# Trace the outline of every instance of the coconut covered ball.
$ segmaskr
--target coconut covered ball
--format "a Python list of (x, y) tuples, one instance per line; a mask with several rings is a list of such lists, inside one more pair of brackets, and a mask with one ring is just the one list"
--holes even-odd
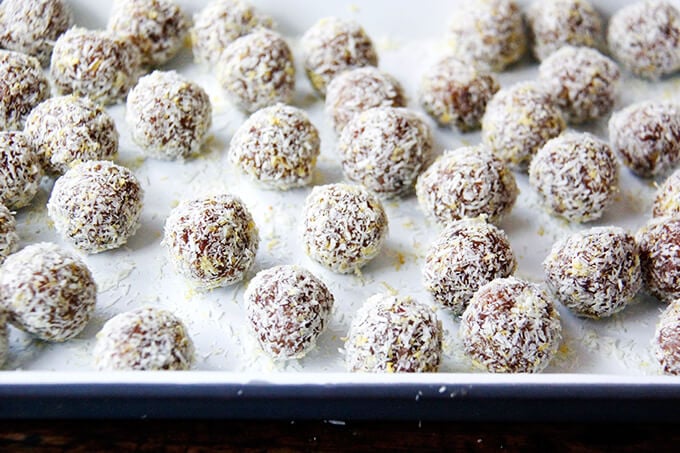
[(24, 133), (16, 131), (0, 131), (0, 203), (11, 209), (18, 209), (29, 205), (35, 196), (39, 188), (43, 173), (39, 157)]
[(0, 130), (22, 130), (26, 117), (35, 106), (50, 96), (50, 90), (48, 81), (39, 62), (36, 58), (15, 51), (0, 50), (0, 92), (2, 96), (0, 100)]
[(556, 354), (562, 338), (562, 329), (559, 314), (554, 303), (538, 285), (512, 277), (494, 280), (481, 287), (475, 294), (463, 314), (459, 331), (463, 341), (464, 352), (470, 357), (475, 365), (495, 373), (538, 373), (545, 369)]
[(568, 132), (548, 141), (538, 152), (531, 162), (529, 170), (529, 183), (536, 190), (543, 205), (550, 213), (575, 222), (586, 222), (600, 218), (613, 199), (618, 190), (618, 169), (615, 156), (607, 143), (589, 133)]
[(561, 111), (552, 101), (551, 97), (537, 84), (533, 82), (521, 82), (507, 88), (501, 89), (489, 102), (482, 120), (482, 143), (490, 149), (492, 153), (503, 161), (512, 169), (526, 172), (531, 160), (538, 150), (549, 140), (557, 136), (567, 127)]
[(680, 11), (669, 1), (649, 0), (634, 3), (621, 8), (610, 18), (607, 35), (608, 46), (615, 59), (637, 76), (654, 80), (677, 71), (680, 67)]
[(497, 224), (512, 210), (519, 192), (514, 175), (503, 162), (492, 154), (486, 147), (479, 145), (445, 151), (418, 179), (416, 186), (416, 193), (421, 208), (426, 215), (440, 224), (444, 225), (460, 219), (484, 216), (489, 222)]
[(426, 289), (432, 294), (433, 298), (457, 316), (462, 315), (470, 300), (479, 287), (496, 278), (508, 277), (516, 270), (517, 262), (506, 234), (500, 229), (480, 219), (464, 219), (452, 223), (442, 231), (428, 251), (423, 268), (423, 281)]
[(433, 143), (432, 130), (420, 115), (406, 108), (376, 107), (365, 111), (357, 115), (347, 124), (339, 138), (338, 147), (345, 176), (351, 181), (362, 184), (371, 191), (385, 198), (406, 195), (411, 192), (418, 176), (425, 168), (431, 158)]
[(643, 101), (628, 106), (612, 115), (609, 121), (609, 137), (612, 147), (621, 158), (622, 162), (637, 175), (644, 177), (651, 177), (664, 174), (673, 169), (680, 160), (680, 106), (674, 102), (654, 101)]
[(95, 282), (89, 269), (81, 259), (52, 243), (37, 243), (32, 244), (9, 256), (3, 265), (0, 275), (0, 293), (5, 296), (1, 301), (2, 309), (8, 313), (9, 320), (14, 326), (31, 334), (44, 341), (61, 342), (71, 339), (81, 332), (89, 320), (95, 308), (97, 291)]
[(138, 180), (129, 169), (109, 161), (87, 161), (74, 166), (56, 181), (47, 204), (47, 210), (57, 232), (66, 240), (81, 251), (88, 253), (97, 253), (117, 248), (125, 244), (140, 226), (140, 218), (143, 202), (143, 190)]
[(281, 104), (276, 105), (259, 110), (253, 114), (241, 125), (232, 138), (229, 150), (229, 161), (241, 171), (267, 188), (283, 190), (308, 185), (311, 181), (320, 149), (320, 141), (318, 131), (304, 111), (298, 108)]
[(464, 61), (472, 62), (486, 66), (493, 71), (500, 71), (521, 58), (526, 50), (527, 42), (521, 10), (518, 4), (512, 0), (483, 0), (472, 2), (463, 2), (455, 8), (450, 22), (448, 39), (454, 54)]
[(680, 218), (674, 217), (660, 217), (650, 221), (637, 232), (636, 239), (639, 249), (644, 285), (647, 291), (662, 302), (669, 303), (680, 297)]
[(420, 102), (423, 107), (440, 125), (454, 127), (464, 132), (479, 128), (481, 119), (484, 114), (487, 104), (500, 87), (495, 76), (488, 71), (477, 69), (474, 65), (455, 57), (448, 56), (442, 59), (426, 70), (421, 79), (420, 92)]
[(680, 169), (673, 172), (657, 189), (653, 205), (652, 212), (653, 217), (680, 217)]
[(330, 118), (336, 133), (340, 134), (349, 121), (357, 114), (374, 107), (406, 107), (406, 98), (401, 84), (392, 76), (372, 66), (368, 66), (345, 71), (332, 79), (327, 88), (325, 103), (325, 113)]
[(313, 88), (321, 95), (325, 95), (327, 87), (333, 78), (343, 72), (355, 68), (378, 65), (378, 57), (372, 41), (360, 24), (354, 21), (341, 19), (337, 17), (326, 17), (319, 20), (305, 32), (300, 41), (304, 67)]
[(194, 362), (194, 345), (182, 320), (167, 310), (153, 307), (144, 307), (119, 314), (107, 321), (97, 335), (97, 340), (93, 351), (95, 366), (100, 371), (188, 370)]
[(597, 319), (610, 316), (624, 309), (635, 297), (642, 285), (642, 278), (639, 255), (634, 238), (620, 227), (597, 227), (570, 235), (554, 244), (550, 253), (543, 263), (548, 286), (557, 300), (579, 316)]
[(145, 155), (154, 158), (168, 160), (181, 160), (199, 152), (212, 123), (212, 106), (207, 92), (199, 85), (174, 71), (156, 71), (141, 78), (128, 95), (125, 119), (131, 131), (133, 141), (137, 144)]
[(242, 280), (254, 262), (259, 242), (258, 230), (249, 211), (240, 199), (230, 194), (222, 194), (213, 196), (185, 201), (172, 210), (165, 223), (162, 245), (167, 249), (172, 263), (177, 272), (199, 289), (207, 289), (234, 284)]
[(118, 150), (119, 136), (114, 120), (103, 107), (88, 98), (66, 95), (48, 99), (33, 109), (26, 120), (25, 133), (38, 154), (44, 169), (47, 173), (62, 174), (74, 165), (83, 161), (94, 160), (112, 160), (117, 156)]
[(615, 62), (594, 49), (586, 47), (577, 47), (566, 45), (542, 61), (539, 67), (539, 80), (546, 88), (556, 103), (563, 111), (568, 122), (576, 124), (594, 120), (608, 115), (613, 108), (618, 97), (620, 82), (620, 70)]
[(305, 201), (302, 213), (302, 237), (306, 254), (315, 261), (338, 273), (347, 273), (356, 272), (379, 254), (388, 233), (388, 220), (381, 202), (363, 187), (343, 184), (331, 184), (315, 187)]
[(249, 325), (263, 350), (274, 359), (288, 359), (301, 358), (314, 348), (317, 340), (328, 323), (335, 299), (324, 282), (305, 269), (298, 266), (284, 265), (261, 271), (249, 282), (244, 298)]
[(16, 221), (10, 210), (4, 205), (0, 203), (0, 265), (4, 262), (5, 258), (18, 249), (20, 240), (16, 230)]
[(670, 375), (680, 375), (680, 300), (674, 300), (669, 305), (661, 314), (657, 323), (652, 343), (652, 352), (657, 363), (663, 373)]
[(402, 297), (383, 294), (378, 294), (369, 298), (356, 313), (350, 327), (345, 344), (345, 359), (348, 370), (352, 372), (390, 373), (403, 372), (437, 372), (441, 361), (443, 332), (441, 324), (432, 308), (409, 297)]

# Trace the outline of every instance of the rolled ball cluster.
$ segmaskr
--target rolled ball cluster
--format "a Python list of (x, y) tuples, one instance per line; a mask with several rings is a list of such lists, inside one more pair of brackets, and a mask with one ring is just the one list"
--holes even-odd
[(43, 174), (40, 159), (24, 133), (16, 131), (0, 131), (0, 162), (4, 163), (0, 167), (0, 203), (11, 209), (18, 209), (29, 205), (38, 191)]
[(26, 118), (32, 109), (50, 96), (49, 83), (38, 60), (33, 57), (14, 51), (0, 50), (0, 130), (19, 130), (23, 129)]
[(680, 297), (680, 217), (660, 217), (650, 221), (637, 232), (636, 239), (639, 249), (641, 265), (645, 290), (662, 302), (669, 303)]
[(10, 210), (0, 202), (0, 265), (3, 263), (7, 256), (14, 252), (18, 249), (20, 240), (16, 230), (16, 221)]

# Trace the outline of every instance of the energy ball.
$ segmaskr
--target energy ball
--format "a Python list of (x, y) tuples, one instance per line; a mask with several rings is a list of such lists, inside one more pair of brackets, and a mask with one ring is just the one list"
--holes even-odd
[(345, 357), (348, 370), (352, 372), (392, 373), (401, 372), (437, 372), (441, 360), (443, 331), (441, 323), (432, 308), (409, 297), (401, 297), (384, 294), (378, 294), (369, 298), (356, 313), (350, 327), (345, 345)]
[(680, 217), (680, 169), (673, 172), (662, 184), (657, 190), (653, 205), (652, 212), (653, 217)]
[(4, 0), (0, 5), (0, 47), (29, 55), (38, 59), (42, 66), (48, 66), (54, 43), (59, 36), (72, 26), (73, 20), (70, 8), (64, 0)]
[(168, 160), (181, 160), (199, 152), (212, 123), (212, 106), (208, 95), (202, 87), (174, 71), (156, 71), (141, 78), (128, 95), (125, 119), (131, 131), (133, 141), (140, 147), (143, 153), (152, 158)]
[(16, 251), (19, 246), (20, 239), (16, 231), (16, 221), (10, 210), (4, 205), (0, 203), (0, 266), (8, 256)]
[(507, 88), (501, 89), (489, 102), (482, 120), (482, 142), (495, 155), (508, 165), (511, 169), (526, 172), (531, 160), (538, 150), (549, 140), (559, 135), (567, 127), (561, 111), (552, 101), (551, 97), (537, 84), (533, 82), (521, 82)]
[(621, 8), (610, 18), (607, 36), (608, 45), (611, 53), (626, 68), (639, 77), (655, 80), (665, 75), (672, 74), (680, 68), (680, 12), (671, 2), (665, 1), (653, 0), (649, 1), (640, 1)]
[(576, 124), (594, 120), (605, 116), (611, 112), (617, 99), (620, 83), (620, 71), (615, 62), (594, 49), (586, 47), (576, 47), (567, 45), (552, 54), (542, 61), (539, 67), (539, 81), (544, 84), (557, 106), (561, 108), (568, 122)]
[(562, 329), (559, 314), (554, 304), (539, 285), (511, 277), (493, 280), (480, 288), (475, 294), (463, 314), (460, 329), (465, 353), (475, 364), (495, 373), (537, 373), (544, 370), (556, 353), (562, 338)]
[(432, 130), (420, 115), (406, 108), (377, 107), (365, 111), (353, 117), (343, 130), (337, 142), (344, 174), (351, 181), (362, 184), (371, 191), (385, 198), (406, 195), (412, 191), (417, 178), (431, 159), (433, 143)]
[(333, 17), (325, 17), (318, 21), (304, 33), (300, 43), (305, 71), (314, 89), (322, 96), (326, 94), (327, 86), (335, 76), (345, 71), (355, 68), (378, 65), (378, 56), (371, 39), (357, 22)]
[(663, 302), (669, 303), (680, 297), (680, 218), (666, 217), (660, 217), (650, 221), (637, 232), (636, 239), (639, 249), (642, 272), (645, 287), (649, 293)]
[(188, 33), (191, 21), (184, 11), (176, 4), (169, 0), (115, 0), (113, 8), (107, 26), (108, 30), (117, 35), (124, 36), (129, 36), (134, 45), (138, 47), (141, 53), (142, 64), (154, 66), (162, 65), (168, 61), (180, 50)]
[(624, 164), (636, 174), (643, 177), (651, 177), (663, 174), (674, 168), (680, 160), (680, 106), (672, 102), (654, 101), (643, 101), (631, 105), (613, 114), (609, 121), (609, 137), (612, 147), (621, 158)]
[(38, 243), (32, 244), (9, 256), (3, 265), (0, 275), (0, 292), (4, 297), (1, 302), (3, 308), (8, 314), (10, 323), (44, 341), (63, 342), (74, 337), (84, 329), (94, 310), (96, 303), (97, 288), (91, 272), (81, 259), (52, 243)]
[(298, 266), (284, 265), (261, 271), (250, 281), (244, 296), (246, 312), (250, 327), (265, 352), (274, 359), (286, 359), (303, 358), (315, 345), (318, 338), (328, 323), (335, 299), (324, 282), (305, 269)]
[(602, 140), (588, 133), (567, 132), (547, 142), (538, 152), (531, 162), (529, 169), (529, 183), (537, 191), (543, 205), (553, 214), (575, 222), (587, 222), (600, 218), (613, 199), (618, 190), (618, 170), (616, 158), (608, 144)]
[(72, 94), (90, 97), (93, 101), (105, 104), (112, 104), (124, 99), (128, 92), (136, 82), (141, 70), (141, 53), (128, 36), (117, 36), (105, 31), (88, 30), (78, 27), (73, 27), (60, 36), (55, 43), (50, 66), (50, 74), (56, 94)]
[(349, 121), (357, 114), (374, 107), (405, 107), (407, 102), (402, 86), (394, 77), (372, 66), (350, 69), (341, 73), (328, 84), (325, 102), (325, 114), (330, 118), (335, 131), (340, 134)]
[(343, 184), (331, 184), (315, 187), (305, 201), (302, 214), (303, 223), (302, 236), (306, 254), (312, 259), (333, 271), (340, 273), (358, 272), (359, 269), (378, 255), (388, 234), (388, 220), (381, 202), (362, 187)]
[(191, 29), (191, 37), (193, 54), (196, 62), (216, 65), (225, 49), (238, 38), (249, 33), (258, 28), (272, 28), (272, 19), (262, 14), (247, 2), (240, 0), (213, 0), (194, 16), (193, 25)]
[(464, 2), (456, 8), (450, 22), (448, 39), (455, 55), (464, 60), (487, 66), (491, 71), (500, 71), (521, 58), (526, 51), (527, 43), (521, 9), (514, 0), (483, 0), (474, 2)]
[(462, 315), (470, 300), (479, 287), (496, 278), (508, 277), (516, 270), (517, 262), (506, 234), (495, 226), (479, 219), (466, 219), (453, 222), (441, 232), (427, 253), (423, 271), (423, 279), (425, 287), (432, 295), (434, 299), (457, 316)]
[(652, 342), (652, 352), (662, 372), (671, 375), (680, 375), (680, 300), (674, 300), (661, 314), (655, 329), (655, 333)]
[(139, 226), (143, 200), (143, 190), (138, 180), (129, 169), (109, 161), (87, 161), (74, 166), (56, 181), (47, 204), (47, 210), (57, 232), (66, 240), (81, 251), (88, 253), (96, 253), (120, 247), (136, 232)]
[(182, 203), (172, 210), (165, 223), (162, 245), (167, 249), (175, 270), (199, 289), (207, 289), (234, 284), (242, 280), (254, 261), (259, 244), (258, 230), (249, 211), (240, 199), (230, 194), (220, 194), (215, 196), (190, 200)]
[(535, 0), (527, 10), (526, 16), (532, 53), (540, 62), (565, 45), (590, 47), (600, 49), (604, 47), (603, 21), (599, 13), (588, 0)]
[(96, 337), (96, 342), (93, 353), (96, 368), (101, 371), (156, 370), (188, 370), (194, 361), (194, 345), (183, 322), (168, 310), (151, 307), (144, 307), (116, 315), (106, 322)]
[(641, 288), (642, 280), (639, 255), (634, 238), (620, 227), (597, 227), (570, 235), (554, 244), (550, 253), (543, 263), (547, 284), (557, 300), (579, 316), (597, 319), (610, 316), (624, 309), (632, 300)]
[(317, 158), (320, 152), (320, 141), (318, 131), (304, 111), (298, 108), (281, 104), (276, 105), (259, 110), (253, 114), (241, 125), (232, 138), (229, 150), (229, 160), (244, 173), (267, 188), (282, 190), (309, 185), (311, 181)]
[(39, 62), (36, 58), (15, 51), (0, 50), (0, 92), (2, 96), (0, 100), (0, 130), (19, 130), (23, 129), (26, 117), (34, 107), (51, 95), (48, 81)]
[(416, 186), (416, 193), (421, 208), (426, 215), (442, 225), (465, 218), (475, 218), (483, 215), (489, 222), (497, 224), (512, 210), (519, 192), (514, 175), (502, 161), (496, 157), (483, 145), (479, 145), (445, 151), (418, 179)]
[(23, 132), (13, 131), (0, 131), (0, 203), (11, 209), (18, 209), (29, 205), (37, 193), (43, 174), (39, 157)]
[(441, 125), (454, 127), (464, 132), (479, 128), (481, 119), (489, 101), (500, 88), (496, 77), (487, 71), (476, 69), (474, 65), (454, 57), (446, 57), (428, 69), (421, 78), (420, 93), (420, 102), (425, 110)]
[(114, 120), (103, 107), (88, 98), (68, 95), (48, 99), (32, 110), (26, 120), (25, 133), (38, 154), (46, 173), (63, 174), (74, 165), (83, 161), (94, 160), (112, 160), (117, 156), (118, 150), (119, 136)]

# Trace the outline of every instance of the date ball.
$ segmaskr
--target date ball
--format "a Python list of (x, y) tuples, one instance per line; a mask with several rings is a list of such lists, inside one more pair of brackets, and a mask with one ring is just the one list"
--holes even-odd
[(202, 87), (173, 71), (156, 71), (141, 78), (128, 95), (125, 119), (131, 131), (133, 141), (140, 147), (143, 153), (149, 157), (166, 160), (181, 160), (199, 152), (212, 123), (212, 106), (208, 95)]
[(15, 51), (0, 50), (0, 130), (19, 130), (23, 129), (26, 118), (32, 109), (51, 95), (48, 81), (39, 62), (36, 58)]
[(656, 192), (652, 210), (653, 217), (673, 217), (680, 216), (680, 169), (673, 172), (661, 185)]
[(350, 327), (345, 344), (345, 358), (348, 371), (355, 372), (387, 373), (406, 372), (437, 372), (441, 361), (443, 332), (441, 324), (432, 308), (409, 297), (402, 297), (383, 294), (378, 294), (369, 298), (356, 313)]
[(283, 265), (261, 271), (250, 281), (244, 296), (246, 307), (246, 312), (250, 327), (265, 352), (274, 359), (288, 359), (301, 358), (314, 348), (317, 340), (328, 323), (334, 303), (334, 298), (325, 283), (303, 268), (291, 265)]
[(16, 131), (0, 131), (0, 203), (11, 209), (18, 209), (29, 205), (38, 191), (43, 174), (40, 158), (24, 133)]
[(639, 249), (644, 285), (647, 291), (662, 302), (669, 303), (676, 299), (680, 298), (680, 218), (666, 217), (660, 217), (650, 221), (637, 232), (636, 239)]
[(669, 375), (680, 375), (680, 300), (674, 300), (662, 313), (657, 323), (652, 343), (652, 351), (655, 359), (662, 372)]
[(421, 79), (420, 92), (420, 102), (424, 109), (441, 125), (459, 129), (464, 132), (480, 128), (480, 122), (489, 101), (500, 88), (496, 77), (489, 72), (477, 69), (473, 65), (456, 57), (447, 57), (439, 61), (425, 72)]
[(618, 170), (616, 158), (608, 144), (599, 138), (587, 133), (568, 132), (548, 141), (538, 152), (531, 162), (529, 170), (529, 183), (536, 190), (543, 205), (550, 213), (574, 222), (587, 222), (600, 218), (613, 199), (618, 190)]
[(471, 358), (474, 364), (494, 373), (538, 373), (545, 369), (556, 353), (562, 338), (562, 329), (559, 314), (554, 304), (540, 286), (512, 277), (494, 280), (481, 287), (472, 298), (462, 317), (460, 331), (466, 355)]
[(183, 322), (176, 316), (167, 310), (151, 307), (145, 307), (119, 314), (107, 321), (96, 337), (97, 340), (93, 351), (95, 366), (100, 371), (188, 370), (194, 362), (194, 345)]
[(167, 249), (172, 263), (178, 273), (199, 289), (207, 289), (234, 284), (242, 280), (254, 261), (259, 243), (258, 230), (249, 211), (240, 199), (229, 194), (221, 194), (215, 196), (190, 200), (182, 203), (172, 210), (165, 223), (162, 245)]
[(47, 204), (47, 210), (57, 232), (66, 240), (81, 251), (88, 253), (97, 253), (117, 248), (125, 244), (139, 227), (143, 201), (143, 190), (138, 180), (129, 169), (109, 161), (88, 161), (79, 164), (70, 169), (56, 181)]
[(639, 255), (634, 238), (620, 227), (597, 227), (570, 235), (554, 244), (550, 253), (543, 263), (547, 284), (556, 299), (578, 316), (596, 319), (610, 316), (624, 309), (637, 294), (642, 284), (642, 278)]
[(425, 168), (431, 157), (433, 144), (432, 130), (420, 115), (406, 108), (376, 107), (365, 111), (357, 115), (347, 124), (339, 138), (338, 145), (344, 174), (351, 181), (362, 184), (371, 191), (385, 198), (408, 195), (412, 190), (417, 178)]
[(335, 272), (342, 273), (358, 272), (359, 269), (378, 255), (388, 234), (388, 220), (381, 202), (363, 187), (343, 184), (331, 184), (315, 187), (305, 201), (302, 214), (303, 221), (302, 236), (306, 254), (315, 261)]
[(93, 313), (96, 303), (96, 284), (90, 271), (81, 259), (52, 243), (32, 244), (9, 256), (3, 265), (0, 275), (0, 293), (3, 294), (2, 307), (8, 314), (10, 323), (44, 341), (63, 342), (72, 338), (82, 331)]
[(16, 231), (16, 221), (11, 211), (4, 205), (0, 202), (0, 265), (3, 263), (7, 256), (14, 252), (18, 249), (20, 240), (19, 236)]

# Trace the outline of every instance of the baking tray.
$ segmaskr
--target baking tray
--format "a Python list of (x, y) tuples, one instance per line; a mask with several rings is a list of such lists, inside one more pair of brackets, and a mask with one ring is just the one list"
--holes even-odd
[[(311, 261), (303, 253), (297, 229), (299, 209), (311, 188), (279, 192), (263, 190), (235, 172), (225, 157), (230, 137), (245, 118), (223, 96), (210, 69), (195, 66), (187, 48), (164, 69), (175, 69), (203, 85), (212, 97), (214, 119), (210, 137), (201, 156), (182, 163), (144, 159), (131, 141), (124, 119), (124, 105), (109, 107), (121, 135), (119, 162), (135, 170), (146, 192), (141, 228), (124, 248), (84, 258), (94, 273), (99, 288), (98, 309), (83, 333), (64, 344), (45, 344), (12, 328), (10, 359), (0, 377), (0, 416), (22, 418), (67, 417), (181, 417), (376, 419), (538, 420), (680, 420), (680, 379), (659, 375), (650, 354), (650, 343), (662, 304), (641, 294), (636, 303), (609, 319), (597, 321), (579, 319), (560, 307), (565, 339), (556, 358), (542, 375), (494, 375), (475, 372), (461, 351), (457, 322), (440, 309), (437, 313), (446, 329), (443, 361), (440, 373), (415, 375), (364, 375), (345, 373), (342, 353), (343, 339), (355, 310), (374, 292), (394, 292), (432, 303), (419, 280), (423, 257), (440, 228), (425, 219), (414, 197), (385, 201), (391, 232), (383, 252), (358, 275), (336, 275)], [(457, 3), (426, 0), (331, 2), (255, 0), (251, 3), (274, 18), (278, 30), (287, 37), (296, 57), (297, 77), (295, 104), (305, 109), (321, 132), (322, 150), (313, 184), (337, 182), (343, 179), (335, 150), (336, 138), (323, 111), (323, 103), (313, 92), (301, 69), (298, 39), (320, 17), (335, 15), (359, 21), (373, 39), (380, 57), (380, 67), (400, 80), (409, 99), (409, 107), (419, 111), (417, 89), (421, 75), (446, 50), (445, 25)], [(165, 217), (180, 200), (223, 190), (243, 198), (259, 226), (261, 242), (255, 264), (244, 283), (203, 293), (194, 291), (174, 273), (159, 243)], [(331, 323), (314, 350), (301, 360), (274, 363), (266, 357), (246, 329), (242, 301), (244, 285), (258, 271), (277, 264), (300, 263), (325, 280), (337, 298)], [(101, 373), (93, 371), (91, 355), (96, 333), (112, 315), (143, 305), (154, 305), (169, 309), (185, 321), (196, 346), (198, 361), (191, 372)], [(638, 179), (622, 167), (620, 174), (621, 193), (602, 219), (586, 225), (569, 224), (544, 213), (524, 174), (515, 174), (521, 191), (517, 204), (500, 226), (508, 233), (519, 263), (518, 277), (542, 281), (541, 263), (554, 241), (568, 233), (592, 226), (616, 224), (634, 231), (648, 220), (656, 181)], [(45, 239), (69, 247), (55, 234), (47, 218), (45, 204), (53, 181), (46, 180), (32, 205), (17, 214), (23, 245)], [(652, 83), (626, 76), (617, 109), (639, 99), (677, 99), (678, 77)], [(77, 24), (96, 29), (105, 27), (110, 2), (71, 1)], [(427, 117), (435, 132), (436, 152), (479, 142), (479, 133), (462, 134), (438, 127)], [(529, 58), (498, 76), (502, 86), (535, 77), (537, 65)], [(606, 17), (627, 2), (593, 1)], [(606, 138), (606, 119), (579, 128)], [(189, 12), (198, 11), (206, 2), (181, 1)]]

